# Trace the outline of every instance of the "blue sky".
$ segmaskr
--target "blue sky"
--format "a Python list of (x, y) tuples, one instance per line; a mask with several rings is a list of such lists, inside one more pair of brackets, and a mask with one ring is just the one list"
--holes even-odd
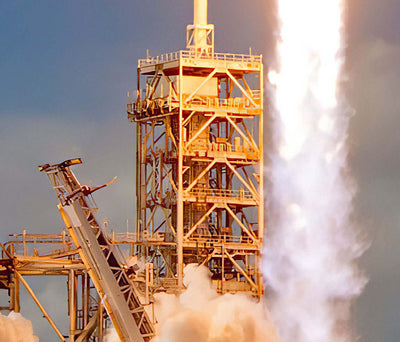
[[(150, 56), (185, 48), (185, 26), (192, 22), (192, 0), (90, 0), (49, 1), (5, 0), (0, 3), (0, 176), (1, 187), (0, 198), (0, 240), (6, 240), (9, 233), (19, 232), (24, 228), (32, 232), (57, 232), (62, 226), (57, 210), (55, 197), (46, 178), (35, 167), (41, 163), (54, 162), (77, 156), (83, 157), (85, 164), (75, 169), (80, 179), (91, 186), (104, 183), (116, 175), (118, 179), (110, 188), (100, 191), (96, 198), (103, 214), (116, 229), (125, 229), (126, 218), (133, 220), (134, 195), (134, 127), (127, 121), (125, 113), (126, 93), (135, 89), (136, 63), (149, 50)], [(355, 306), (355, 320), (363, 342), (397, 342), (400, 335), (400, 295), (400, 250), (398, 246), (400, 235), (399, 195), (400, 191), (400, 135), (398, 131), (400, 104), (400, 23), (398, 19), (400, 4), (397, 0), (366, 1), (362, 0), (347, 0), (349, 7), (347, 19), (347, 71), (349, 79), (346, 85), (347, 96), (356, 113), (351, 122), (349, 141), (351, 150), (350, 160), (354, 174), (359, 184), (355, 216), (370, 238), (372, 245), (361, 261), (371, 279), (364, 294)], [(209, 21), (216, 26), (216, 51), (246, 53), (251, 46), (255, 53), (263, 53), (267, 64), (273, 60), (274, 28), (274, 0), (210, 0)], [(35, 329), (43, 342), (53, 341), (54, 337), (41, 317), (33, 317)], [(37, 292), (48, 308), (57, 291), (46, 286)], [(26, 298), (25, 315), (37, 312)], [(61, 313), (54, 314), (62, 321)]]

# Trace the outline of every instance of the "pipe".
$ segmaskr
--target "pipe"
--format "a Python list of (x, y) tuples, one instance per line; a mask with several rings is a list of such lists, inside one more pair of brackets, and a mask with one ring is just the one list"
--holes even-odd
[(69, 308), (70, 322), (69, 335), (69, 340), (70, 342), (74, 342), (75, 340), (76, 326), (76, 317), (77, 305), (76, 297), (77, 287), (76, 278), (74, 270), (69, 270), (68, 283), (68, 288)]
[(194, 0), (194, 25), (206, 25), (208, 24), (207, 20), (208, 8), (208, 0)]
[(64, 337), (58, 329), (55, 324), (45, 310), (28, 284), (19, 272), (15, 271), (15, 274), (22, 283), (37, 305), (42, 312), (44, 316), (48, 321), (56, 333), (59, 338), (62, 342), (66, 342), (65, 338)]

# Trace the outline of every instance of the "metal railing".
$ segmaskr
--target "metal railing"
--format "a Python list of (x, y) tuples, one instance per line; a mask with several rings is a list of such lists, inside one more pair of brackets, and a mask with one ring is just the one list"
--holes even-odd
[[(134, 243), (138, 241), (137, 234), (133, 232), (115, 233), (117, 232), (108, 232), (107, 235), (109, 239), (110, 239), (112, 243)], [(164, 235), (166, 235), (162, 232), (157, 232), (153, 234), (149, 231), (145, 230), (147, 231), (142, 232), (141, 239), (147, 241), (164, 241)]]
[(209, 60), (213, 60), (229, 62), (254, 63), (261, 63), (261, 55), (230, 54), (232, 53), (216, 53), (205, 55), (198, 55), (195, 51), (189, 50), (181, 50), (174, 52), (160, 55), (160, 56), (145, 58), (147, 59), (140, 59), (137, 66), (142, 67), (177, 60), (181, 58), (194, 59)]
[[(188, 238), (189, 242), (191, 240), (202, 242), (225, 243), (252, 244), (253, 240), (248, 236), (244, 235), (236, 236), (224, 234), (223, 235), (207, 234), (198, 234), (195, 232)], [(137, 242), (137, 237), (136, 233), (127, 232), (123, 233), (112, 233), (112, 239), (113, 243), (130, 243)], [(156, 233), (152, 236), (148, 233), (143, 236), (144, 240), (152, 241), (153, 240), (160, 241), (164, 241), (164, 233)], [(185, 232), (187, 233), (187, 229)]]
[(236, 198), (240, 200), (249, 199), (254, 199), (252, 194), (248, 191), (246, 191), (243, 189), (238, 190), (228, 189), (220, 189), (204, 188), (206, 189), (198, 188), (193, 188), (192, 190), (188, 192), (189, 193), (184, 192), (186, 195), (200, 197), (209, 197), (209, 196), (213, 197), (232, 198)]
[(123, 243), (136, 242), (137, 240), (137, 234), (133, 232), (128, 232), (118, 233), (113, 231), (111, 232), (106, 232), (107, 237), (111, 240), (112, 243)]
[[(250, 100), (244, 97), (233, 97), (225, 99), (214, 97), (195, 95), (190, 101), (190, 105), (195, 106), (204, 106), (208, 108), (238, 109), (244, 109), (242, 110), (253, 109), (258, 109), (250, 101)], [(253, 100), (258, 107), (261, 103), (259, 95), (260, 91), (258, 90), (252, 90), (253, 96)], [(184, 104), (190, 95), (186, 94), (182, 95)]]
[(207, 156), (215, 156), (238, 159), (244, 159), (250, 161), (256, 161), (260, 159), (259, 153), (254, 150), (252, 146), (248, 145), (247, 143), (238, 145), (232, 144), (229, 142), (224, 142), (220, 143), (214, 142), (209, 142), (205, 143), (192, 143), (189, 147), (185, 147), (185, 154), (197, 154), (202, 153), (203, 155), (207, 153)]
[[(245, 113), (244, 111), (250, 111), (259, 110), (261, 102), (260, 97), (260, 90), (252, 90), (253, 96), (253, 100), (256, 105), (256, 108), (250, 101), (250, 100), (244, 97), (235, 97), (223, 99), (215, 97), (195, 95), (188, 103), (185, 103), (186, 99), (191, 95), (188, 94), (183, 94), (183, 105), (191, 107), (204, 107), (204, 109), (219, 109), (237, 111), (241, 111)], [(172, 93), (172, 89), (170, 89), (170, 93), (168, 97), (162, 98), (157, 98), (150, 100), (144, 100), (127, 104), (127, 111), (130, 115), (134, 115), (134, 113), (139, 113), (144, 110), (152, 110), (155, 108), (162, 108), (166, 106), (179, 107), (179, 98)], [(249, 116), (255, 115), (254, 112), (246, 112)]]
[[(20, 234), (10, 234), (11, 239), (3, 244), (3, 248), (11, 255), (28, 256), (46, 256), (60, 254), (67, 252), (73, 251), (74, 247), (68, 234), (64, 231), (60, 234), (27, 234), (25, 230)], [(4, 252), (2, 256), (4, 257)]]
[(227, 243), (248, 244), (252, 244), (254, 243), (252, 239), (248, 236), (240, 235), (241, 236), (225, 235), (216, 235), (198, 234), (194, 233), (187, 239), (190, 241), (204, 242), (215, 243)]

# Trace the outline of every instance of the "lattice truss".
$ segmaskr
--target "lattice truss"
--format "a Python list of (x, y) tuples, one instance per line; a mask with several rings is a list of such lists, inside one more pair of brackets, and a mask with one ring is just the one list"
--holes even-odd
[(263, 291), (258, 266), (263, 233), (263, 199), (262, 168), (263, 162), (262, 131), (262, 69), (261, 56), (221, 54), (201, 57), (187, 50), (175, 53), (139, 61), (137, 101), (128, 104), (128, 117), (137, 124), (137, 225), (138, 253), (152, 260), (155, 265), (155, 279), (173, 284), (181, 283), (182, 268), (185, 264), (193, 262), (208, 265), (218, 288), (221, 292), (232, 291), (251, 291), (259, 297)]

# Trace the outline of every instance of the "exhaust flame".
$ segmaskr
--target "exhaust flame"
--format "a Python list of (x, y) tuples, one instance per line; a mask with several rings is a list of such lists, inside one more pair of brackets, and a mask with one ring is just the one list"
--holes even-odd
[(270, 308), (282, 342), (334, 342), (348, 341), (352, 338), (348, 325), (351, 300), (360, 294), (366, 281), (358, 271), (355, 261), (362, 253), (365, 246), (360, 241), (351, 219), (352, 203), (354, 187), (347, 168), (347, 150), (346, 146), (347, 130), (350, 111), (338, 95), (338, 81), (343, 63), (342, 18), (344, 4), (342, 0), (278, 0), (281, 38), (277, 48), (280, 61), (280, 71), (269, 73), (270, 82), (275, 85), (275, 108), (273, 125), (275, 150), (271, 155), (271, 209), (270, 226), (271, 236), (266, 240), (264, 274), (271, 293)]

